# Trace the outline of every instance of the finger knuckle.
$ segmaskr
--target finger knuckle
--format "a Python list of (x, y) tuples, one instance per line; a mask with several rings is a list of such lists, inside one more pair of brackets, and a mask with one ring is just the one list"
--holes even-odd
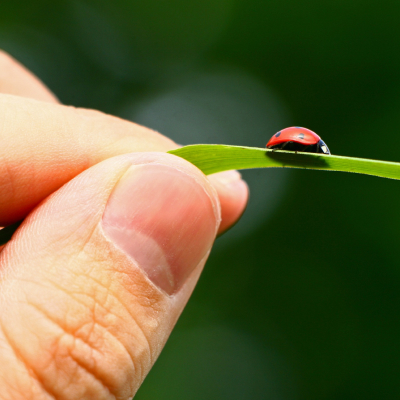
[[(19, 361), (29, 373), (32, 386), (39, 387), (44, 395), (54, 398), (87, 398), (108, 399), (132, 397), (147, 372), (150, 358), (150, 347), (143, 329), (134, 318), (114, 311), (119, 301), (114, 295), (103, 287), (96, 287), (97, 295), (85, 296), (85, 300), (77, 293), (68, 295), (73, 299), (65, 299), (71, 312), (70, 315), (57, 312), (51, 307), (33, 302), (26, 303), (26, 310), (34, 319), (36, 325), (28, 330), (31, 337), (24, 336), (23, 343), (14, 339), (10, 340), (11, 345), (18, 355)], [(37, 344), (27, 348), (28, 342)]]

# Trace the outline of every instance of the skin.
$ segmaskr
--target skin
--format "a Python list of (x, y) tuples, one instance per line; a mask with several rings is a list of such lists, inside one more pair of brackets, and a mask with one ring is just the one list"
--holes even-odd
[[(0, 227), (24, 219), (23, 223), (11, 241), (1, 249), (0, 258), (0, 388), (0, 399), (129, 399), (134, 395), (158, 356), (195, 286), (216, 236), (233, 225), (244, 211), (248, 196), (247, 186), (236, 171), (206, 177), (190, 163), (165, 152), (178, 146), (166, 137), (145, 127), (96, 111), (61, 105), (55, 96), (30, 72), (4, 52), (0, 54)], [(145, 254), (136, 253), (148, 247), (158, 256), (157, 265), (164, 259), (168, 270), (154, 276)], [(122, 240), (117, 230), (121, 224), (125, 226)], [(166, 282), (163, 273), (172, 274)], [(143, 219), (136, 223), (135, 215)]]

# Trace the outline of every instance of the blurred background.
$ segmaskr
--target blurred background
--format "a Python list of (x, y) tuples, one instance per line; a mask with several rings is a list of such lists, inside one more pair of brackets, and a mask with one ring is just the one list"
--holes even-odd
[[(263, 147), (273, 133), (287, 126), (305, 126), (320, 134), (334, 154), (400, 161), (400, 2), (393, 0), (334, 0), (190, 0), (15, 0), (0, 2), (0, 45), (38, 75), (64, 103), (99, 109), (154, 128), (182, 144), (215, 143)], [(242, 220), (216, 243), (200, 282), (159, 360), (134, 400), (262, 400), (399, 399), (400, 393), (400, 267), (399, 263), (400, 183), (386, 179), (334, 172), (271, 169), (242, 171), (251, 188), (251, 199)]]

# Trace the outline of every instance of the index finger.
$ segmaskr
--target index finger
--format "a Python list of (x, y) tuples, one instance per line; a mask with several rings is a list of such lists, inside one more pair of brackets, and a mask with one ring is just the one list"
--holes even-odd
[[(133, 123), (95, 111), (78, 109), (57, 105), (58, 100), (41, 81), (15, 60), (0, 50), (0, 93), (7, 93), (53, 103), (53, 105), (0, 95), (0, 139), (2, 143), (0, 150), (0, 225), (7, 225), (26, 216), (34, 206), (69, 180), (87, 168), (104, 159), (124, 153), (140, 151), (167, 151), (177, 147), (173, 141), (158, 133)], [(210, 178), (220, 198), (222, 219), (219, 234), (230, 227), (242, 214), (247, 203), (248, 191), (247, 185), (240, 178), (240, 173), (218, 173)]]
[(0, 226), (9, 224), (23, 218), (36, 204), (77, 175), (94, 164), (111, 157), (129, 152), (156, 151), (164, 152), (177, 147), (174, 142), (158, 133), (133, 123), (95, 111), (80, 109), (8, 95), (0, 95)]

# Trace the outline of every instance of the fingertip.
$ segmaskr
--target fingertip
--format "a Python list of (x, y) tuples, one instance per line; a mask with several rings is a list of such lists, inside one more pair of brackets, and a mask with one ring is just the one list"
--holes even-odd
[(237, 222), (244, 212), (248, 203), (249, 193), (249, 189), (247, 183), (241, 179), (241, 174), (237, 171), (232, 170), (214, 174), (209, 176), (209, 180), (217, 191), (221, 206), (221, 223), (218, 232), (219, 235), (228, 229)]

